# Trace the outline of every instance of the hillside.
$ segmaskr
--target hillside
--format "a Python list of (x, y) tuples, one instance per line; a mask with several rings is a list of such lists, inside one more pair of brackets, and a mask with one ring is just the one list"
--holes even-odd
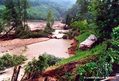
[[(29, 2), (29, 6), (27, 10), (28, 12), (28, 19), (40, 19), (45, 20), (47, 16), (48, 11), (51, 10), (53, 15), (55, 16), (53, 17), (57, 20), (61, 18), (61, 17), (65, 15), (65, 11), (66, 11), (70, 8), (72, 7), (76, 0), (57, 0), (59, 1), (53, 0), (28, 0)], [(0, 5), (4, 4), (3, 3), (3, 0), (0, 0)]]
[[(30, 8), (28, 10), (29, 18), (32, 19), (46, 19), (48, 11), (51, 10), (54, 15), (55, 19), (59, 19), (61, 17), (65, 14), (65, 10), (66, 12), (70, 7), (71, 9), (71, 7), (75, 2), (75, 0), (64, 0), (60, 1), (60, 0), (59, 1), (53, 0), (29, 0), (30, 6)], [(68, 4), (68, 5), (65, 4), (69, 3)]]

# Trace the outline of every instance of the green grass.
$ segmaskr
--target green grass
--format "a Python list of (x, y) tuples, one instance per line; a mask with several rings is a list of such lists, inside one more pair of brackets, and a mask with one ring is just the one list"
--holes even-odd
[(102, 43), (103, 44), (100, 44), (96, 46), (91, 49), (85, 51), (79, 50), (77, 50), (76, 55), (69, 58), (63, 60), (58, 63), (58, 65), (61, 65), (66, 64), (71, 62), (78, 61), (84, 58), (88, 57), (102, 54), (103, 50), (104, 52), (106, 48), (106, 44)]
[(85, 33), (84, 33), (76, 37), (76, 39), (80, 42), (81, 42), (88, 38), (91, 33), (89, 32)]

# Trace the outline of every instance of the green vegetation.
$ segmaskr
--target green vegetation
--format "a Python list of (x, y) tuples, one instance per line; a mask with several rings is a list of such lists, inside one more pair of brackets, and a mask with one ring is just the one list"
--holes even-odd
[(47, 68), (49, 66), (55, 65), (57, 62), (61, 60), (60, 58), (56, 58), (56, 57), (51, 55), (43, 54), (41, 57), (40, 55), (37, 61), (35, 58), (30, 62), (29, 61), (28, 65), (26, 65), (25, 69), (26, 73), (30, 73), (41, 72)]
[(115, 28), (114, 27), (112, 35), (113, 39), (119, 39), (119, 26)]
[[(61, 16), (62, 18), (65, 14), (65, 11), (67, 11), (69, 7), (70, 8), (73, 4), (72, 0), (65, 0), (61, 1), (49, 0), (29, 0), (29, 5), (31, 6), (27, 9), (28, 13), (28, 19), (33, 19), (38, 20), (36, 19), (43, 20), (47, 20), (47, 14), (50, 9), (53, 13), (55, 19), (58, 20), (59, 20)], [(69, 4), (67, 4), (68, 1)], [(66, 4), (68, 5), (65, 5)]]
[(47, 15), (47, 22), (44, 32), (49, 33), (49, 34), (53, 32), (53, 31), (52, 27), (54, 23), (54, 17), (51, 11), (49, 10), (48, 14)]
[[(46, 18), (47, 20), (47, 25), (45, 29), (46, 30), (40, 30), (32, 32), (29, 28), (27, 24), (27, 20), (29, 16), (29, 11), (30, 13), (32, 12), (28, 10), (29, 6), (29, 1), (25, 0), (5, 0), (4, 2), (4, 6), (2, 5), (1, 4), (0, 11), (2, 11), (2, 13), (0, 13), (0, 32), (4, 32), (4, 34), (1, 34), (0, 37), (9, 37), (9, 35), (11, 36), (12, 34), (13, 38), (19, 37), (17, 38), (29, 38), (42, 37), (46, 37), (54, 30), (50, 27), (53, 25), (54, 21), (54, 19), (55, 19), (53, 15), (55, 15), (51, 12), (52, 11), (46, 10), (50, 12), (44, 14), (47, 14)], [(34, 10), (36, 9), (32, 10), (36, 12), (34, 13), (36, 13), (38, 12)], [(34, 14), (35, 17), (37, 15), (35, 14)], [(35, 4), (37, 4), (36, 2)]]
[[(71, 63), (69, 62), (78, 62), (83, 61), (86, 63), (82, 64), (79, 64), (79, 66), (76, 72), (78, 76), (79, 74), (81, 81), (85, 80), (84, 79), (84, 75), (86, 77), (96, 76), (94, 77), (107, 77), (114, 71), (112, 70), (113, 64), (118, 64), (119, 58), (119, 52), (118, 48), (119, 44), (118, 38), (119, 34), (119, 26), (118, 28), (119, 22), (118, 24), (119, 20), (118, 19), (119, 13), (117, 12), (118, 8), (119, 5), (115, 3), (118, 3), (118, 0), (97, 0), (99, 1), (94, 0), (88, 1), (90, 0), (77, 0), (78, 7), (76, 8), (80, 7), (79, 9), (79, 13), (78, 11), (73, 13), (74, 12), (70, 13), (70, 11), (67, 16), (66, 20), (71, 28), (72, 31), (69, 33), (72, 33), (75, 38), (79, 41), (79, 43), (83, 41), (91, 34), (95, 34), (98, 38), (98, 40), (93, 47), (85, 51), (79, 50), (79, 47), (77, 47), (77, 50), (76, 55), (69, 58), (63, 60), (58, 63), (59, 65)], [(98, 57), (94, 60), (89, 60), (89, 59), (86, 61), (86, 58), (94, 58), (94, 57)], [(75, 32), (80, 32), (80, 34), (78, 33)], [(111, 8), (110, 6), (111, 4)], [(67, 20), (68, 19), (70, 20)]]
[(21, 55), (19, 56), (13, 55), (13, 56), (9, 54), (5, 54), (7, 55), (2, 55), (4, 56), (0, 57), (0, 70), (3, 70), (10, 67), (16, 66), (23, 63), (23, 62), (27, 60), (25, 56)]
[[(30, 76), (36, 76), (33, 74), (41, 73), (48, 67), (50, 66), (57, 65), (61, 66), (65, 64), (68, 64), (72, 62), (78, 62), (76, 68), (75, 74), (80, 76), (81, 81), (85, 80), (84, 79), (84, 75), (86, 77), (106, 77), (110, 75), (113, 71), (112, 66), (113, 68), (113, 64), (119, 64), (119, 11), (119, 1), (117, 0), (77, 0), (76, 5), (75, 5), (68, 11), (66, 16), (65, 23), (70, 26), (70, 31), (67, 35), (72, 38), (72, 37), (76, 39), (79, 43), (84, 41), (91, 34), (95, 34), (98, 39), (92, 47), (84, 51), (84, 50), (79, 49), (79, 47), (77, 44), (77, 50), (75, 55), (69, 58), (65, 59), (62, 60), (53, 56), (47, 55), (46, 54), (41, 56), (39, 56), (38, 60), (34, 59), (30, 62), (28, 64), (25, 68), (26, 73)], [(4, 22), (0, 22), (0, 32), (2, 32), (1, 30), (5, 30), (4, 25), (7, 25), (13, 27), (17, 36), (23, 36), (23, 38), (30, 37), (37, 37), (42, 34), (45, 35), (49, 34), (52, 30), (51, 26), (53, 25), (55, 19), (58, 19), (64, 15), (64, 11), (66, 11), (67, 10), (62, 11), (56, 6), (57, 4), (51, 6), (52, 3), (54, 3), (55, 2), (50, 2), (48, 3), (48, 0), (43, 0), (45, 1), (41, 3), (34, 0), (30, 0), (29, 4), (33, 6), (29, 8), (28, 7), (27, 1), (23, 2), (22, 0), (15, 1), (13, 0), (6, 0), (3, 18), (0, 19), (0, 21)], [(31, 19), (37, 19), (36, 16), (39, 19), (47, 19), (47, 25), (44, 31), (40, 31), (36, 32), (33, 33), (29, 32), (28, 26), (25, 24), (26, 18), (27, 20), (27, 11), (28, 13), (28, 18)], [(1, 63), (0, 68), (3, 69), (3, 68), (8, 66), (10, 67), (14, 65), (20, 64), (24, 59), (13, 62), (10, 60), (16, 60), (16, 57), (7, 55), (8, 56), (5, 56), (1, 57), (0, 62)], [(68, 80), (75, 77), (76, 76), (71, 74), (74, 74), (69, 72), (70, 73), (63, 73), (65, 74), (60, 77), (64, 77)], [(6, 59), (7, 57), (7, 62), (2, 59)], [(48, 10), (49, 4), (51, 9), (49, 9)], [(57, 14), (56, 17), (52, 15)], [(20, 6), (21, 7), (23, 8), (21, 10)], [(40, 10), (38, 12), (37, 8), (38, 9)], [(23, 5), (20, 3), (24, 3)], [(1, 7), (0, 11), (2, 11)], [(45, 5), (41, 4), (44, 3)], [(23, 20), (24, 22), (22, 25)], [(48, 4), (46, 4), (47, 1)], [(43, 6), (44, 10), (42, 8)], [(54, 13), (51, 12), (53, 11)], [(40, 17), (38, 16), (41, 15)], [(69, 67), (65, 68), (66, 69)]]
[[(91, 57), (95, 56), (99, 56), (102, 52), (106, 50), (106, 45), (107, 44), (104, 43), (100, 44), (91, 49), (85, 51), (79, 50), (77, 50), (76, 55), (66, 59), (62, 60), (59, 62), (58, 61), (58, 65), (62, 64), (60, 65), (65, 64), (76, 61), (80, 61), (80, 60), (93, 56)], [(100, 49), (100, 50), (99, 51), (99, 49)]]
[(0, 29), (1, 28), (2, 29), (1, 32), (5, 32), (5, 35), (2, 37), (6, 36), (12, 32), (10, 31), (14, 31), (16, 36), (16, 37), (22, 35), (22, 33), (28, 32), (28, 26), (25, 24), (27, 16), (27, 11), (26, 11), (28, 4), (27, 5), (27, 0), (16, 0), (18, 1), (14, 0), (5, 0), (4, 3), (5, 8), (3, 9), (1, 15), (0, 20), (2, 21)]

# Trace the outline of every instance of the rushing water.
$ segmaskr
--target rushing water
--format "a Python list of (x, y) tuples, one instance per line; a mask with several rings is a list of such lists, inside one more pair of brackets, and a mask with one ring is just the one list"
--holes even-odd
[[(32, 43), (33, 44), (29, 43), (31, 44), (28, 43), (28, 45), (23, 45), (22, 47), (22, 45), (19, 47), (15, 47), (15, 48), (13, 47), (17, 45), (15, 44), (13, 44), (12, 48), (10, 45), (10, 49), (13, 49), (9, 51), (10, 50), (9, 49), (9, 48), (7, 49), (7, 47), (3, 50), (8, 50), (3, 53), (10, 52), (10, 53), (18, 55), (21, 54), (25, 55), (28, 59), (29, 60), (31, 60), (35, 57), (36, 58), (40, 57), (38, 56), (41, 55), (45, 53), (56, 56), (56, 57), (63, 58), (67, 58), (69, 57), (68, 50), (69, 46), (70, 48), (71, 40), (67, 40), (61, 39), (64, 34), (60, 32), (66, 32), (62, 30), (55, 30), (57, 31), (53, 32), (53, 35), (58, 38), (60, 39), (50, 39), (45, 41)], [(5, 80), (9, 80), (7, 79), (12, 77), (13, 69), (14, 68), (9, 68), (11, 69), (7, 69), (4, 74), (0, 75), (0, 81)], [(19, 76), (19, 80), (20, 80), (24, 72), (24, 69), (22, 68), (20, 73)], [(21, 43), (23, 40), (20, 40)], [(36, 38), (35, 42), (37, 40)], [(30, 38), (29, 40), (31, 40)], [(8, 44), (8, 48), (9, 46)]]
[(57, 57), (65, 58), (69, 57), (69, 54), (67, 52), (69, 46), (70, 48), (70, 43), (71, 41), (70, 40), (56, 39), (50, 39), (50, 40), (43, 42), (32, 44), (27, 46), (27, 49), (25, 53), (28, 58), (31, 59), (34, 57), (37, 57), (42, 54), (45, 53), (56, 56)]

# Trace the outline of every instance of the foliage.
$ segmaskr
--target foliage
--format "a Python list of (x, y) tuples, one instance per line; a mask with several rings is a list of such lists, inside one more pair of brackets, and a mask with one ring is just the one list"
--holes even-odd
[(119, 64), (119, 49), (118, 51), (119, 45), (119, 41), (112, 41), (111, 47), (108, 49), (108, 53), (106, 54), (109, 54), (110, 58), (109, 56), (111, 62), (114, 63)]
[(68, 10), (65, 15), (64, 18), (63, 22), (67, 24), (68, 25), (69, 25), (73, 22), (79, 19), (79, 14), (80, 10), (79, 12), (80, 8), (78, 4), (74, 4), (73, 7)]
[(2, 17), (2, 13), (5, 8), (5, 6), (4, 5), (0, 5), (0, 13), (1, 11), (0, 15), (0, 19)]
[(55, 64), (56, 64), (56, 62), (60, 61), (60, 59), (55, 57), (51, 55), (42, 54), (44, 55), (40, 56), (39, 56), (38, 60), (34, 59), (25, 66), (25, 69), (26, 73), (38, 72), (36, 71), (41, 72), (44, 70), (49, 66), (51, 66)]
[(13, 30), (14, 30), (16, 35), (17, 35), (24, 31), (25, 29), (25, 27), (26, 23), (25, 25), (27, 14), (26, 10), (27, 6), (27, 0), (16, 0), (18, 1), (14, 0), (5, 0), (4, 3), (5, 9), (3, 11), (2, 16), (2, 20), (4, 23), (2, 27), (7, 27), (3, 29), (7, 29), (6, 30), (5, 34), (6, 33), (5, 35), (7, 35)]
[[(29, 7), (27, 9), (28, 19), (39, 20), (47, 20), (47, 16), (46, 18), (49, 9), (53, 11), (53, 13), (55, 20), (61, 20), (59, 19), (65, 15), (65, 11), (67, 11), (70, 7), (71, 9), (71, 7), (75, 2), (75, 0), (71, 1), (73, 0), (64, 0), (60, 1), (60, 0), (59, 1), (51, 0), (28, 0)], [(0, 0), (0, 5), (3, 5), (4, 0)], [(21, 0), (24, 1), (26, 0)]]
[(74, 81), (74, 78), (72, 73), (70, 72), (66, 72), (66, 73), (58, 79), (61, 81)]
[(43, 57), (41, 56), (40, 55), (38, 60), (34, 59), (33, 58), (32, 62), (29, 62), (25, 67), (25, 69), (26, 73), (30, 73), (38, 71), (41, 72), (48, 66), (46, 62), (46, 59)]
[(64, 16), (66, 10), (67, 12), (68, 8), (69, 8), (73, 5), (75, 1), (69, 0), (64, 0), (60, 1), (60, 0), (59, 1), (51, 0), (29, 0), (29, 3), (31, 7), (29, 8), (28, 9), (28, 18), (31, 19), (40, 19), (47, 20), (47, 16), (46, 18), (49, 9), (53, 11), (53, 13), (55, 20), (59, 20), (60, 18)]
[(0, 70), (2, 70), (6, 68), (7, 68), (18, 65), (22, 63), (24, 63), (22, 62), (27, 60), (26, 57), (25, 57), (22, 55), (18, 56), (14, 55), (12, 56), (8, 54), (5, 54), (7, 55), (2, 55), (4, 56), (0, 57)]
[(54, 23), (54, 18), (52, 14), (52, 11), (50, 9), (47, 16), (47, 26), (52, 27), (52, 26)]
[[(117, 12), (119, 8), (118, 9), (119, 5), (119, 4), (116, 3), (119, 3), (118, 0), (114, 1), (116, 0), (97, 0), (99, 1), (93, 0), (77, 0), (77, 7), (78, 5), (77, 9), (78, 8), (77, 12), (75, 12), (73, 13), (73, 10), (71, 14), (73, 14), (75, 14), (73, 16), (71, 15), (71, 19), (70, 16), (70, 14), (69, 12), (66, 18), (66, 20), (67, 18), (70, 25), (73, 22), (75, 22), (75, 25), (77, 21), (87, 20), (88, 21), (88, 25), (93, 24), (91, 23), (95, 23), (95, 31), (99, 34), (97, 35), (101, 38), (99, 39), (103, 39), (110, 38), (111, 36), (112, 29), (117, 26), (118, 26), (119, 22), (118, 24), (119, 18), (118, 20), (119, 12)], [(70, 19), (72, 21), (70, 22)], [(78, 25), (77, 28), (79, 27)]]
[(112, 71), (112, 65), (108, 63), (107, 64), (103, 58), (103, 60), (99, 59), (101, 61), (99, 62), (91, 62), (84, 64), (86, 65), (80, 66), (78, 67), (76, 73), (77, 71), (77, 75), (80, 75), (81, 78), (79, 78), (83, 81), (84, 80), (84, 76), (87, 77), (105, 77), (109, 76), (109, 75)]
[(1, 26), (4, 24), (1, 23), (1, 19), (0, 22), (0, 34), (4, 28)]
[[(58, 62), (58, 64), (61, 64), (62, 65), (63, 64), (69, 63), (74, 61), (78, 61), (85, 58), (91, 57), (94, 58), (95, 56), (98, 56), (103, 53), (104, 50), (105, 51), (107, 46), (105, 43), (100, 44), (92, 48), (92, 49), (86, 50), (86, 51), (78, 50), (76, 51), (76, 55), (75, 56), (69, 57), (70, 58), (64, 59)], [(101, 49), (99, 50), (99, 49)], [(88, 62), (90, 62), (88, 61)], [(94, 57), (93, 57), (94, 56)]]
[(109, 46), (110, 46), (108, 50), (108, 54), (110, 55), (111, 62), (114, 63), (119, 64), (119, 39), (118, 41), (119, 37), (118, 39), (119, 31), (118, 33), (119, 29), (118, 27), (113, 29), (112, 37), (113, 39), (112, 38), (109, 44)]
[[(35, 20), (47, 20), (47, 14), (49, 10), (49, 8), (52, 6), (45, 5), (41, 4), (43, 5), (31, 7), (27, 9), (28, 13), (28, 19)], [(55, 19), (56, 19), (57, 21), (60, 16), (59, 12), (55, 9), (51, 9), (54, 13), (53, 14)]]
[(114, 63), (119, 64), (119, 52), (118, 48), (119, 42), (118, 41), (114, 41), (110, 40), (112, 41), (106, 41), (105, 44), (107, 44), (105, 51), (103, 50), (104, 51), (100, 52), (100, 55), (98, 59), (94, 62), (90, 62), (82, 66), (79, 66), (77, 70), (77, 73), (81, 76), (82, 76), (81, 80), (82, 79), (85, 79), (83, 78), (84, 76), (87, 77), (92, 77), (90, 76), (94, 77), (93, 76), (97, 77), (95, 76), (100, 77), (106, 77), (110, 75), (113, 70), (112, 69), (113, 65), (112, 64)]
[(67, 16), (66, 14), (65, 20), (66, 24), (70, 25), (70, 23), (77, 21), (88, 20), (92, 18), (92, 17), (89, 11), (88, 12), (88, 7), (90, 3), (90, 0), (77, 0), (76, 4), (70, 9), (67, 11)]
[(53, 16), (51, 11), (49, 11), (47, 17), (47, 22), (44, 32), (48, 33), (52, 33), (53, 30), (52, 27), (54, 23), (54, 16)]
[(105, 55), (103, 53), (101, 56), (100, 54), (99, 60), (94, 61), (96, 62), (91, 62), (84, 64), (86, 65), (80, 66), (77, 68), (77, 74), (81, 76), (80, 80), (81, 79), (84, 80), (84, 76), (87, 77), (105, 77), (109, 76), (112, 71), (112, 63), (110, 63), (107, 59), (108, 55), (103, 56)]
[(115, 28), (114, 27), (112, 37), (115, 39), (119, 39), (119, 26)]
[(82, 31), (85, 30), (89, 29), (88, 28), (88, 22), (85, 20), (81, 21), (76, 21), (72, 23), (71, 24), (70, 26), (74, 29), (78, 29)]
[(88, 63), (83, 66), (78, 67), (77, 72), (79, 75), (84, 76), (85, 73), (92, 74), (93, 74), (94, 70), (96, 69), (97, 65), (95, 62), (92, 62)]
[(80, 34), (76, 35), (77, 34), (74, 35), (76, 39), (80, 42), (84, 41), (87, 37), (88, 38), (89, 35), (92, 34), (96, 34), (94, 35), (98, 36), (98, 32), (96, 32), (96, 27), (98, 27), (94, 24), (96, 23), (90, 23), (86, 20), (81, 20), (83, 21), (76, 21), (71, 24), (72, 30), (73, 28), (72, 32), (73, 34), (75, 30), (79, 30), (80, 32)]
[(76, 37), (75, 37), (79, 42), (83, 42), (84, 41), (88, 38), (91, 33), (89, 32), (85, 32), (87, 33), (84, 33)]
[(61, 58), (56, 58), (55, 56), (51, 55), (43, 54), (42, 56), (46, 58), (47, 60), (48, 65), (51, 66), (55, 65), (55, 64), (61, 60)]
[(119, 8), (119, 3), (118, 5), (119, 1), (117, 0), (99, 0), (95, 2), (99, 3), (97, 4), (99, 5), (95, 7), (97, 8), (96, 11), (96, 19), (95, 23), (97, 24), (98, 28), (97, 29), (99, 30), (100, 34), (100, 36), (102, 39), (109, 38), (111, 37), (112, 29), (117, 26), (119, 25), (119, 21), (118, 16), (119, 18), (119, 12), (116, 12), (119, 10), (118, 6)]

